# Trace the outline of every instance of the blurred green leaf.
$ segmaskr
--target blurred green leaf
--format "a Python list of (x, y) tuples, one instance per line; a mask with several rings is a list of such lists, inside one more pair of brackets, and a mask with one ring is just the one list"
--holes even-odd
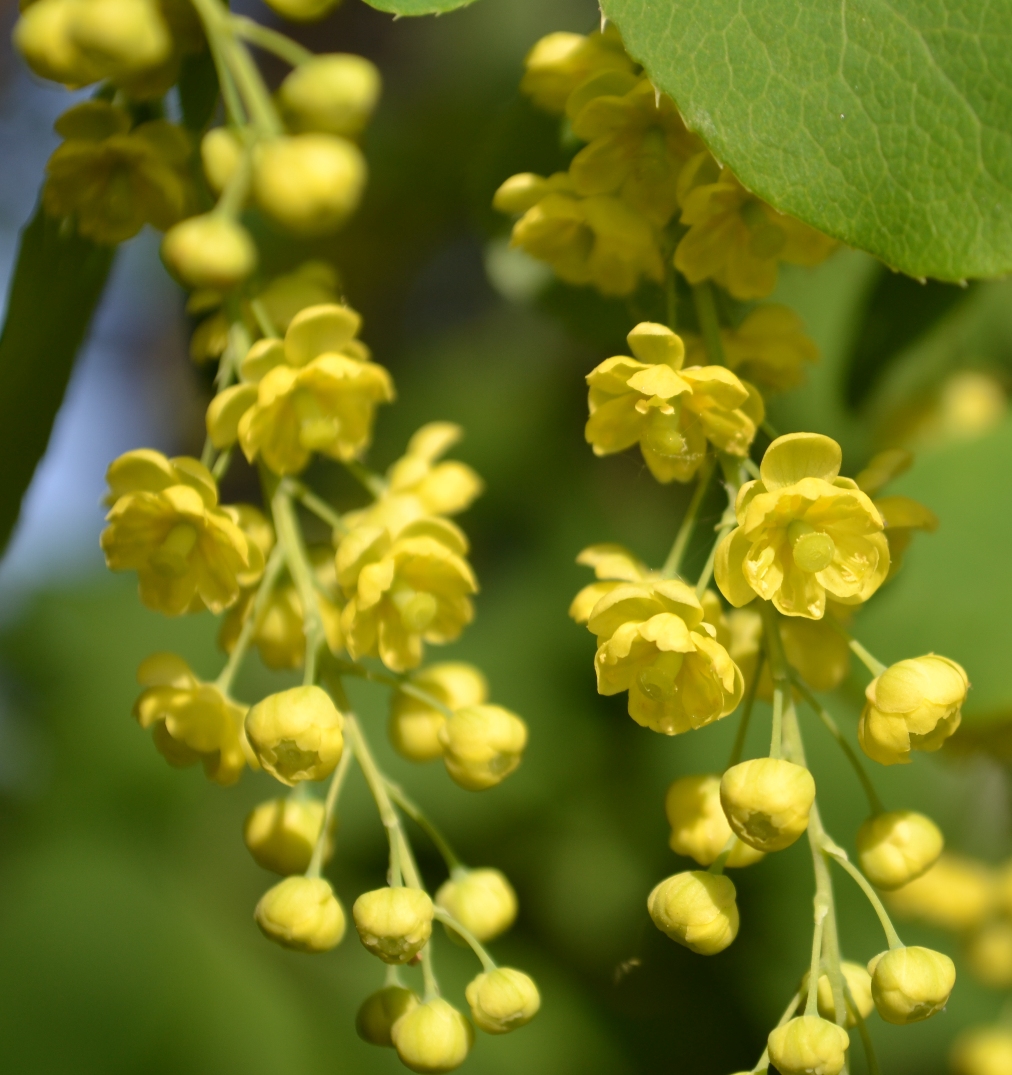
[(184, 125), (192, 132), (202, 133), (212, 119), (219, 95), (219, 86), (216, 69), (210, 49), (206, 48), (198, 53), (185, 55), (181, 63), (178, 90)]
[(913, 276), (954, 280), (997, 275), (1012, 270), (1012, 108), (1012, 2), (968, 5), (958, 0), (859, 0), (842, 6), (835, 0), (656, 0), (602, 0), (603, 12), (616, 22), (632, 55), (643, 63), (654, 82), (676, 100), (688, 123), (751, 190), (777, 207)]
[(115, 254), (115, 247), (98, 245), (63, 227), (62, 223), (47, 216), (40, 206), (22, 232), (19, 253), (9, 293), (6, 320), (0, 340), (0, 455), (6, 466), (0, 501), (0, 552), (6, 544), (18, 516), (21, 501), (45, 449), (70, 376), (73, 363), (105, 285)]
[(366, 3), (378, 10), (401, 16), (415, 16), (431, 14), (439, 14), (470, 5), (475, 0), (365, 0)]

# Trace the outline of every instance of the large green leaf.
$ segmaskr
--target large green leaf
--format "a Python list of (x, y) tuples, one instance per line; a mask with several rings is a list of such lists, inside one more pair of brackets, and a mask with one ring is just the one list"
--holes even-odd
[(18, 515), (22, 498), (45, 450), (56, 414), (62, 401), (75, 356), (83, 340), (112, 264), (115, 247), (98, 245), (62, 228), (61, 222), (48, 217), (40, 207), (22, 233), (18, 258), (8, 297), (7, 314), (0, 341), (0, 458), (3, 462), (3, 481), (0, 485), (0, 552), (5, 546)]
[(631, 55), (643, 63), (653, 81), (676, 100), (688, 123), (749, 188), (779, 208), (913, 276), (951, 280), (998, 275), (1012, 270), (1012, 1), (1003, 0), (773, 0), (602, 0), (603, 11), (619, 26)]
[(471, 4), (475, 0), (364, 0), (367, 4), (378, 10), (400, 16), (416, 16), (432, 14), (442, 14)]

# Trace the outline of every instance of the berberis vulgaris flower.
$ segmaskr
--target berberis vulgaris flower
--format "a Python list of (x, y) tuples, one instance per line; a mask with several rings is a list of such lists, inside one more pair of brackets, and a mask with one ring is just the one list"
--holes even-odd
[(820, 619), (825, 611), (827, 595), (847, 605), (866, 601), (887, 577), (890, 560), (882, 516), (868, 496), (850, 479), (840, 477), (841, 451), (835, 440), (819, 434), (797, 433), (778, 437), (767, 449), (760, 468), (761, 479), (741, 486), (735, 506), (738, 525), (717, 547), (714, 576), (723, 595), (736, 607), (744, 606), (758, 596), (771, 601), (782, 614)]
[(643, 457), (655, 478), (662, 482), (691, 480), (704, 459), (708, 441), (721, 451), (744, 457), (764, 416), (761, 398), (724, 366), (683, 367), (685, 351), (681, 338), (663, 325), (643, 321), (628, 334), (627, 340), (635, 358), (620, 355), (606, 359), (588, 375), (590, 416), (584, 433), (597, 456), (620, 452), (639, 442)]

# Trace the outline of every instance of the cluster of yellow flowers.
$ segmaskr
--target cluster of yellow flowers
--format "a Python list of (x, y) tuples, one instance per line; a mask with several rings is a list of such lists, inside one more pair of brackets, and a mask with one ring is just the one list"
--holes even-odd
[[(362, 769), (390, 841), (386, 886), (357, 896), (351, 914), (362, 944), (387, 966), (385, 985), (363, 1002), (356, 1024), (366, 1042), (393, 1047), (406, 1067), (419, 1072), (450, 1071), (464, 1061), (474, 1038), (472, 1022), (440, 995), (431, 942), (434, 921), (474, 951), (483, 969), (464, 991), (474, 1026), (493, 1035), (528, 1023), (540, 1006), (538, 990), (526, 973), (497, 966), (483, 945), (511, 927), (518, 910), (516, 893), (501, 871), (464, 865), (422, 810), (377, 767), (363, 723), (352, 712), (343, 685), (349, 675), (390, 690), (389, 736), (398, 753), (415, 762), (442, 760), (451, 780), (471, 791), (493, 788), (518, 768), (528, 738), (522, 718), (492, 701), (481, 670), (457, 661), (423, 665), (426, 646), (453, 642), (472, 619), (476, 584), (465, 534), (451, 519), (482, 492), (482, 481), (467, 464), (443, 458), (463, 432), (447, 421), (423, 425), (384, 476), (364, 466), (378, 407), (394, 400), (393, 379), (360, 338), (361, 318), (345, 302), (333, 268), (313, 261), (272, 280), (259, 271), (259, 252), (243, 217), (257, 213), (285, 233), (312, 237), (339, 227), (359, 203), (368, 171), (357, 142), (380, 96), (379, 72), (362, 56), (312, 54), (282, 34), (231, 12), (217, 0), (36, 0), (23, 10), (14, 41), (36, 73), (73, 87), (101, 82), (93, 99), (70, 108), (55, 124), (64, 141), (49, 160), (42, 207), (69, 228), (100, 243), (118, 244), (149, 224), (166, 232), (161, 252), (168, 269), (191, 291), (188, 310), (204, 317), (190, 341), (194, 360), (219, 362), (201, 459), (141, 449), (125, 453), (108, 467), (108, 524), (100, 539), (110, 570), (137, 572), (142, 603), (169, 616), (208, 611), (221, 618), (218, 642), (228, 656), (217, 678), (205, 682), (175, 653), (155, 653), (141, 663), (135, 716), (170, 765), (202, 764), (209, 780), (233, 785), (247, 766), (277, 780), (286, 790), (259, 804), (245, 821), (243, 840), (258, 864), (283, 878), (261, 897), (253, 916), (266, 937), (291, 949), (318, 954), (336, 947), (346, 931), (345, 912), (322, 868), (334, 855), (338, 799), (352, 761)], [(180, 60), (208, 49), (224, 105), (224, 124), (193, 133), (164, 118), (163, 97), (179, 77)], [(303, 683), (247, 704), (232, 693), (237, 674), (254, 646), (268, 668), (303, 670)], [(314, 458), (345, 467), (368, 492), (368, 503), (337, 507), (299, 479)], [(403, 819), (417, 823), (445, 859), (448, 877), (432, 897), (423, 886)], [(259, 472), (263, 506), (221, 503), (220, 484), (239, 452)], [(274, 95), (268, 93), (247, 44), (273, 52), (293, 67)], [(276, 11), (299, 20), (320, 17), (335, 0), (275, 0)], [(330, 536), (309, 547), (302, 531), (307, 514)], [(404, 965), (421, 966), (420, 989), (401, 976)]]
[[(763, 203), (713, 158), (608, 27), (592, 35), (550, 34), (531, 49), (521, 87), (538, 107), (565, 118), (568, 133), (583, 144), (564, 173), (511, 176), (494, 195), (496, 208), (516, 215), (512, 245), (550, 264), (562, 281), (619, 296), (662, 284), (663, 296), (668, 324), (640, 322), (627, 334), (630, 354), (607, 358), (590, 372), (586, 439), (598, 457), (637, 447), (656, 481), (696, 484), (667, 561), (655, 570), (618, 544), (593, 544), (577, 558), (597, 575), (574, 599), (569, 614), (595, 634), (597, 689), (606, 696), (627, 692), (629, 714), (640, 726), (674, 736), (716, 722), (743, 707), (739, 734), (725, 771), (681, 777), (669, 787), (665, 802), (673, 850), (701, 866), (663, 879), (648, 896), (648, 912), (659, 930), (697, 953), (715, 955), (733, 942), (740, 926), (736, 889), (724, 869), (746, 867), (808, 835), (815, 877), (812, 963), (753, 1071), (774, 1067), (783, 1075), (836, 1075), (845, 1068), (850, 1027), (860, 1028), (874, 1009), (890, 1024), (923, 1021), (944, 1007), (955, 982), (954, 963), (942, 952), (902, 944), (878, 891), (909, 893), (932, 877), (945, 843), (937, 825), (921, 813), (884, 808), (855, 749), (813, 692), (833, 691), (848, 677), (852, 652), (872, 673), (856, 737), (865, 756), (884, 765), (910, 762), (913, 751), (936, 751), (958, 726), (969, 682), (958, 663), (934, 653), (883, 666), (848, 631), (854, 614), (896, 571), (914, 532), (938, 526), (931, 511), (907, 497), (880, 495), (884, 486), (911, 464), (909, 453), (893, 450), (878, 455), (855, 478), (843, 477), (841, 446), (818, 432), (778, 435), (766, 422), (764, 396), (796, 385), (817, 353), (794, 312), (780, 305), (746, 307), (734, 326), (721, 322), (735, 304), (771, 294), (780, 262), (813, 267), (832, 251), (833, 241)], [(805, 701), (836, 738), (868, 795), (871, 814), (855, 836), (856, 862), (825, 832), (795, 706)], [(829, 862), (837, 862), (864, 891), (880, 918), (889, 947), (864, 966), (841, 958)], [(712, 480), (719, 472), (729, 500), (701, 574), (690, 580), (682, 565)], [(741, 760), (756, 697), (773, 702), (769, 756)], [(675, 332), (683, 295), (691, 295), (697, 334)], [(760, 435), (770, 439), (759, 459), (751, 458)]]

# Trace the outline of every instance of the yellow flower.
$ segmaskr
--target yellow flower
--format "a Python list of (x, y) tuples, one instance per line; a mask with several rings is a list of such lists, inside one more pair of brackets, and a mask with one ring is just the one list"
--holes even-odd
[(659, 574), (651, 571), (625, 547), (614, 543), (602, 543), (587, 547), (576, 558), (577, 563), (593, 568), (598, 581), (585, 586), (574, 599), (569, 608), (569, 614), (578, 624), (586, 624), (597, 602), (624, 582), (639, 582), (659, 580)]
[(990, 1026), (979, 1026), (963, 1032), (956, 1040), (951, 1053), (952, 1068), (956, 1075), (1005, 1075), (1012, 1070), (1012, 1030), (1002, 1025)]
[(588, 375), (590, 416), (584, 434), (598, 457), (619, 452), (639, 443), (644, 459), (657, 481), (689, 481), (701, 465), (709, 442), (722, 451), (744, 458), (763, 417), (762, 399), (724, 366), (683, 367), (684, 347), (681, 338), (663, 325), (646, 322), (637, 325), (626, 338), (635, 357), (618, 356), (606, 359)]
[(944, 839), (938, 827), (927, 816), (908, 810), (902, 810), (875, 815), (863, 823), (856, 836), (858, 859), (861, 869), (872, 883), (882, 889), (896, 889), (923, 875), (936, 862), (944, 847)]
[(363, 526), (355, 529), (343, 539), (336, 554), (337, 577), (348, 598), (342, 614), (342, 628), (351, 657), (377, 656), (394, 672), (410, 671), (422, 661), (423, 643), (442, 644), (455, 640), (474, 616), (470, 596), (478, 591), (473, 572), (464, 557), (468, 547), (465, 535), (449, 521), (436, 518), (422, 518), (394, 534), (387, 528)]
[(739, 491), (735, 506), (738, 525), (717, 547), (714, 576), (722, 593), (735, 608), (749, 603), (757, 595), (772, 602), (783, 615), (822, 619), (828, 594), (846, 605), (866, 601), (884, 581), (889, 567), (889, 553), (881, 516), (869, 497), (850, 479), (838, 477), (842, 454), (836, 441), (819, 434), (799, 433), (778, 437), (766, 451), (760, 468), (761, 480), (746, 483)]
[(434, 909), (430, 898), (423, 889), (399, 886), (383, 888), (364, 893), (358, 897), (352, 909), (353, 917), (363, 945), (372, 953), (388, 964), (404, 964), (413, 958), (427, 943), (431, 934)]
[(283, 341), (263, 339), (252, 347), (241, 365), (242, 382), (217, 394), (207, 412), (207, 430), (215, 446), (223, 449), (237, 440), (250, 463), (259, 458), (276, 474), (294, 474), (305, 468), (314, 452), (345, 461), (359, 457), (370, 440), (376, 404), (393, 400), (393, 386), (387, 370), (369, 360), (363, 346), (354, 338), (361, 322), (358, 315), (346, 307), (331, 304), (305, 308), (292, 319)]
[(89, 100), (70, 109), (56, 120), (55, 128), (65, 139), (50, 157), (42, 199), (47, 214), (60, 218), (75, 215), (79, 233), (100, 243), (115, 244), (136, 235), (146, 222), (163, 231), (184, 216), (195, 197), (186, 171), (190, 150), (188, 137), (183, 129), (162, 119), (145, 122), (131, 130), (131, 118), (126, 111), (100, 100)]
[[(803, 323), (796, 313), (786, 306), (772, 304), (757, 307), (750, 312), (738, 327), (721, 329), (721, 338), (727, 365), (742, 377), (768, 391), (781, 391), (800, 385), (805, 379), (805, 365), (819, 360), (818, 346), (805, 334)], [(705, 348), (701, 338), (694, 335), (685, 337), (687, 360), (690, 364), (705, 362)]]
[[(446, 721), (445, 712), (414, 694), (401, 689), (392, 694), (388, 733), (395, 750), (404, 757), (417, 762), (429, 761), (442, 756), (443, 746), (439, 739), (439, 733)], [(484, 703), (488, 697), (488, 684), (480, 669), (462, 662), (445, 662), (432, 665), (413, 674), (409, 681), (410, 685), (421, 689), (451, 710)]]
[(619, 35), (612, 24), (603, 31), (585, 35), (562, 32), (551, 33), (535, 43), (525, 59), (525, 72), (520, 85), (521, 91), (532, 99), (537, 106), (547, 111), (562, 115), (571, 92), (592, 77), (607, 72), (631, 73), (636, 67), (625, 52)]
[[(511, 926), (517, 915), (517, 896), (511, 884), (502, 872), (491, 867), (458, 871), (438, 888), (435, 899), (436, 905), (448, 912), (481, 943), (497, 938)], [(452, 937), (459, 936), (447, 925), (447, 932)]]
[(599, 694), (608, 695), (629, 691), (628, 712), (638, 724), (671, 736), (703, 726), (731, 713), (741, 701), (744, 686), (740, 671), (715, 638), (716, 630), (703, 619), (703, 609), (693, 590), (676, 579), (653, 582), (623, 584), (603, 596), (593, 607), (587, 626), (599, 638), (595, 662)]
[[(244, 823), (243, 839), (254, 860), (263, 868), (285, 876), (304, 873), (310, 864), (312, 854), (324, 823), (325, 810), (323, 802), (317, 799), (278, 798), (262, 802), (250, 812)], [(324, 861), (328, 861), (333, 852), (333, 837), (328, 833), (325, 844)]]
[(687, 871), (668, 878), (657, 885), (648, 896), (648, 911), (655, 925), (670, 938), (699, 954), (710, 955), (718, 953), (730, 945), (736, 937), (740, 922), (734, 885), (726, 876), (700, 871)]
[(808, 768), (786, 760), (769, 757), (747, 760), (725, 771), (720, 784), (720, 801), (730, 826), (741, 840), (756, 849), (765, 852), (779, 851), (793, 844), (808, 827), (810, 811), (815, 798), (815, 783)]
[(137, 671), (138, 681), (146, 688), (135, 702), (133, 713), (142, 728), (152, 729), (155, 745), (170, 764), (183, 767), (202, 761), (207, 777), (219, 784), (230, 785), (237, 781), (247, 761), (248, 748), (243, 730), (243, 721), (247, 707), (231, 700), (213, 684), (200, 682), (183, 659), (171, 653), (156, 653), (144, 660)]
[(159, 452), (143, 449), (126, 453), (111, 464), (107, 473), (112, 507), (106, 518), (109, 524), (100, 539), (108, 567), (113, 571), (137, 570), (141, 600), (148, 606), (172, 616), (205, 606), (217, 614), (238, 600), (241, 586), (253, 584), (263, 571), (263, 551), (238, 526), (239, 510), (217, 507), (217, 486), (210, 472), (195, 459), (180, 457), (170, 460)]
[(576, 193), (568, 173), (557, 173), (546, 179), (530, 173), (522, 173), (507, 179), (496, 192), (493, 203), (500, 212), (522, 214), (513, 227), (511, 243), (537, 259), (547, 262), (563, 282), (576, 285), (593, 284), (603, 295), (622, 296), (633, 292), (643, 278), (659, 282), (663, 279), (663, 265), (656, 234), (649, 220), (619, 198), (609, 195), (598, 195), (582, 198)]
[(965, 950), (966, 960), (975, 976), (991, 989), (1007, 989), (1012, 986), (1012, 924), (1006, 920), (996, 920), (986, 924), (967, 939)]
[(919, 946), (898, 947), (876, 956), (869, 962), (868, 969), (872, 976), (872, 993), (879, 1015), (887, 1022), (898, 1025), (905, 1025), (927, 1019), (944, 1008), (954, 985), (956, 976), (953, 961), (945, 954)]
[(344, 934), (346, 926), (344, 911), (326, 879), (291, 875), (266, 892), (255, 908), (254, 918), (261, 931), (270, 939), (285, 947), (308, 953), (316, 953), (329, 950), (339, 944)]
[(475, 791), (487, 789), (500, 783), (518, 767), (528, 738), (527, 726), (520, 717), (500, 705), (483, 704), (461, 707), (446, 722), (439, 731), (439, 740), (443, 748), (444, 763), (451, 778), (464, 789)]
[[(669, 786), (665, 799), (665, 812), (672, 830), (668, 845), (678, 854), (693, 857), (701, 866), (709, 866), (717, 859), (733, 835), (720, 801), (720, 776), (713, 774), (682, 777)], [(726, 862), (726, 867), (743, 867), (760, 861), (765, 855), (736, 838)]]
[[(841, 961), (840, 969), (850, 996), (844, 998), (846, 1009), (845, 1025), (849, 1028), (857, 1025), (859, 1015), (863, 1020), (875, 1009), (871, 989), (871, 976), (864, 965), (847, 961)], [(819, 1015), (831, 1022), (835, 1021), (835, 1006), (831, 983), (827, 974), (821, 974), (817, 984), (817, 1001)], [(805, 973), (799, 989), (803, 995), (807, 994), (809, 974)], [(854, 1005), (849, 1002), (852, 998)]]
[(269, 695), (250, 709), (244, 723), (245, 733), (252, 751), (263, 768), (282, 783), (292, 786), (305, 780), (322, 780), (335, 769), (343, 752), (343, 716), (325, 691), (314, 685), (304, 685)]
[(682, 206), (681, 222), (690, 227), (675, 251), (675, 267), (693, 284), (712, 278), (736, 298), (744, 300), (764, 297), (775, 289), (779, 261), (808, 266), (816, 265), (825, 259), (835, 246), (833, 240), (804, 224), (777, 211), (747, 191), (728, 169), (720, 168), (705, 150), (687, 164), (679, 178), (679, 199)]
[(298, 131), (316, 131), (352, 138), (360, 134), (375, 109), (380, 94), (381, 80), (378, 69), (368, 60), (358, 55), (339, 53), (316, 55), (292, 70), (278, 88), (277, 99), (289, 128)]
[(401, 1062), (412, 1071), (420, 1073), (448, 1072), (460, 1066), (466, 1058), (474, 1040), (474, 1031), (469, 1021), (443, 998), (435, 997), (410, 1009), (392, 1024), (390, 1035)]
[(804, 1015), (792, 1019), (770, 1032), (768, 1039), (769, 1056), (780, 1075), (837, 1075), (844, 1067), (850, 1039), (845, 1029), (821, 1017)]
[(866, 689), (866, 702), (858, 728), (859, 742), (868, 756), (885, 765), (909, 763), (911, 750), (936, 751), (955, 731), (961, 722), (961, 706), (965, 700), (969, 685), (965, 671), (959, 664), (944, 657), (930, 654), (897, 662), (871, 682)]
[(540, 1008), (540, 995), (534, 982), (528, 975), (512, 968), (499, 968), (479, 975), (466, 987), (465, 995), (475, 1024), (487, 1033), (498, 1034), (509, 1032), (529, 1023)]
[(584, 99), (584, 91), (574, 94), (581, 106), (574, 115), (572, 98), (569, 107), (574, 135), (590, 143), (577, 153), (570, 165), (569, 174), (576, 192), (581, 195), (617, 194), (659, 228), (666, 225), (677, 208), (677, 180), (683, 165), (700, 147), (699, 140), (689, 133), (671, 99), (658, 94), (648, 79), (643, 78), (622, 95), (609, 89), (589, 99)]
[(369, 1043), (383, 1047), (393, 1047), (391, 1034), (392, 1026), (398, 1019), (419, 1005), (419, 997), (409, 989), (398, 986), (386, 986), (366, 998), (360, 1007), (356, 1017), (356, 1030), (360, 1038)]
[(932, 925), (955, 932), (962, 932), (977, 928), (993, 910), (998, 893), (994, 874), (985, 864), (944, 851), (933, 866), (921, 876), (888, 895), (889, 906), (898, 914), (922, 920)]

